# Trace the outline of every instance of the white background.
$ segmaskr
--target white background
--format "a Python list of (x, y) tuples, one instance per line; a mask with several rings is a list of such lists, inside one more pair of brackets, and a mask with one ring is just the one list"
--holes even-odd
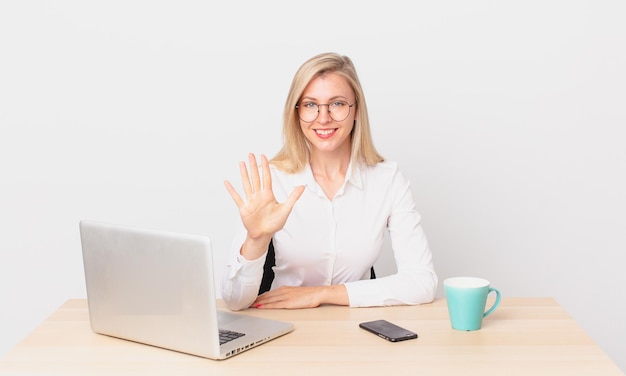
[[(367, 97), (377, 147), (388, 159), (397, 161), (410, 178), (441, 281), (453, 275), (484, 276), (506, 296), (554, 296), (624, 371), (626, 367), (626, 310), (624, 265), (626, 246), (626, 7), (622, 1), (446, 1), (413, 3), (401, 1), (230, 1), (112, 1), (58, 1), (3, 1), (0, 6), (0, 354), (5, 353), (67, 299), (85, 297), (78, 224), (81, 218), (212, 236), (216, 267), (221, 272), (238, 212), (222, 185), (225, 178), (239, 184), (237, 163), (250, 152), (273, 155), (281, 144), (281, 113), (291, 79), (301, 62), (320, 52), (334, 51), (349, 55), (356, 64)], [(393, 269), (388, 260), (381, 260), (379, 274)]]

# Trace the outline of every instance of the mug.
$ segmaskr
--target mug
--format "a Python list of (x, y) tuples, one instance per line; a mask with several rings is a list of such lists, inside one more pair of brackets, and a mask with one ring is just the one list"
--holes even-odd
[[(451, 324), (453, 329), (467, 331), (477, 330), (481, 328), (483, 318), (489, 315), (498, 307), (501, 297), (500, 291), (489, 286), (489, 281), (481, 278), (467, 277), (455, 277), (444, 280), (444, 287)], [(486, 306), (487, 296), (492, 292), (496, 292), (496, 300), (488, 310), (485, 310)]]

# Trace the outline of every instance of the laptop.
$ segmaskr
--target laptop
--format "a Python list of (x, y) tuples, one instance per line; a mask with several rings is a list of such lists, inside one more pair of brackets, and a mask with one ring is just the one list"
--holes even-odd
[(294, 329), (292, 323), (250, 316), (217, 308), (211, 241), (205, 236), (168, 232), (83, 220), (79, 222), (91, 330), (97, 333), (211, 359), (226, 359), (288, 333)]

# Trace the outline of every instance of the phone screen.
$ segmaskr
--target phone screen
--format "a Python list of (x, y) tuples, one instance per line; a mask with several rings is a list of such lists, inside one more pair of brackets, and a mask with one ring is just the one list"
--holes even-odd
[(359, 323), (359, 327), (377, 335), (380, 337), (392, 342), (396, 342), (405, 340), (414, 339), (419, 336), (415, 333), (385, 320), (376, 320), (374, 321)]

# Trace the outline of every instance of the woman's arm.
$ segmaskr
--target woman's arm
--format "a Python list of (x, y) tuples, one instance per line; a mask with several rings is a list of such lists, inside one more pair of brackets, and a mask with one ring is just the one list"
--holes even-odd
[(324, 304), (343, 305), (349, 305), (348, 295), (345, 287), (343, 284), (328, 286), (301, 287), (283, 286), (260, 295), (251, 306), (258, 308), (268, 308), (272, 309), (279, 308), (313, 308)]
[(284, 203), (278, 203), (272, 190), (272, 180), (268, 161), (265, 155), (261, 155), (261, 175), (254, 154), (249, 154), (250, 176), (245, 162), (240, 162), (240, 172), (245, 198), (242, 198), (229, 181), (224, 182), (226, 188), (239, 210), (242, 222), (245, 228), (245, 237), (234, 240), (236, 256), (231, 258), (222, 282), (222, 297), (229, 308), (235, 310), (246, 308), (255, 300), (261, 280), (263, 264), (269, 243), (274, 233), (283, 227), (293, 207), (304, 191), (304, 186), (296, 187)]
[(391, 209), (387, 224), (389, 234), (397, 268), (397, 274), (371, 280), (365, 280), (346, 283), (351, 306), (357, 307), (370, 306), (397, 305), (405, 304), (412, 305), (431, 302), (435, 296), (438, 280), (434, 269), (431, 251), (425, 234), (421, 225), (421, 217), (416, 209), (409, 181), (396, 167), (390, 183), (389, 195), (391, 202)]

